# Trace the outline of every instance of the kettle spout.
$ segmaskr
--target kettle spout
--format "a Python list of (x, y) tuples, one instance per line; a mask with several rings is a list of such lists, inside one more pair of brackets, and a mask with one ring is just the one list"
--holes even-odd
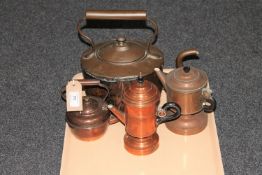
[(107, 106), (108, 108), (120, 121), (122, 123), (125, 125), (125, 115), (114, 106), (111, 104), (110, 104)]
[(163, 86), (165, 90), (167, 90), (166, 83), (166, 74), (159, 69), (160, 68), (155, 68), (154, 70), (156, 73)]

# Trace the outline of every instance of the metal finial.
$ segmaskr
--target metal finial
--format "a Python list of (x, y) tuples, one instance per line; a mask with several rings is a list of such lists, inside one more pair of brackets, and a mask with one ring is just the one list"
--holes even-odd
[(140, 72), (137, 80), (138, 80), (139, 83), (143, 83), (144, 79), (141, 72)]

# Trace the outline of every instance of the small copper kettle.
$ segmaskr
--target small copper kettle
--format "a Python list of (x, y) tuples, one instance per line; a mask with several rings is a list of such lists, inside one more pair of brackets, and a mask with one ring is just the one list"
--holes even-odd
[(176, 69), (167, 74), (163, 73), (157, 67), (155, 70), (165, 89), (167, 93), (167, 102), (176, 102), (181, 108), (181, 117), (176, 120), (166, 124), (167, 127), (172, 131), (179, 134), (188, 135), (195, 134), (201, 131), (206, 127), (207, 123), (207, 117), (206, 112), (213, 112), (216, 107), (216, 101), (211, 95), (212, 92), (208, 86), (208, 78), (206, 73), (202, 70), (200, 70), (191, 66), (183, 66), (183, 61), (186, 57), (191, 56), (197, 56), (199, 53), (196, 49), (192, 49), (181, 52), (177, 57), (176, 60)]
[[(179, 117), (180, 115), (180, 108), (175, 102), (171, 102), (164, 104), (157, 114), (157, 107), (159, 103), (160, 99), (160, 93), (157, 87), (151, 82), (139, 77), (137, 81), (132, 81), (130, 85), (126, 86), (124, 90), (123, 96), (124, 108), (124, 114), (112, 105), (108, 105), (109, 110), (122, 122), (125, 126), (126, 133), (124, 137), (124, 141), (126, 150), (131, 153), (137, 155), (144, 155), (149, 154), (155, 151), (158, 147), (159, 137), (156, 131), (159, 124), (171, 121)], [(172, 109), (174, 112), (170, 115), (166, 116), (166, 111)]]
[[(95, 140), (101, 137), (105, 132), (108, 126), (108, 125), (113, 123), (110, 119), (110, 112), (107, 108), (107, 103), (105, 102), (106, 96), (107, 98), (108, 92), (107, 94), (103, 99), (99, 97), (91, 96), (83, 96), (83, 111), (71, 111), (66, 112), (66, 121), (71, 129), (72, 133), (78, 138), (82, 140), (88, 141)], [(86, 80), (78, 80), (81, 84), (83, 86), (98, 86), (104, 88), (109, 92), (108, 88), (105, 86), (101, 84), (99, 80), (90, 80), (84, 79)], [(64, 93), (66, 93), (65, 90)]]

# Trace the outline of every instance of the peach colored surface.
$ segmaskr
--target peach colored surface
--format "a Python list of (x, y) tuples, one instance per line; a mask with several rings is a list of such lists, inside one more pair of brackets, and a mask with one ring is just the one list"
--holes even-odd
[[(64, 143), (60, 175), (104, 175), (108, 174), (121, 175), (157, 175), (161, 174), (178, 175), (222, 175), (224, 174), (215, 122), (214, 113), (210, 113), (207, 127), (201, 133), (191, 136), (183, 136), (172, 133), (163, 124), (158, 127), (158, 132), (160, 139), (160, 144), (158, 149), (152, 154), (145, 156), (135, 156), (128, 153), (124, 147), (123, 138), (125, 131), (124, 126), (120, 123), (110, 126), (104, 135), (98, 140), (91, 142), (86, 142), (78, 140), (71, 132), (70, 128), (66, 124)], [(162, 91), (161, 100), (161, 104), (166, 100), (166, 94)]]

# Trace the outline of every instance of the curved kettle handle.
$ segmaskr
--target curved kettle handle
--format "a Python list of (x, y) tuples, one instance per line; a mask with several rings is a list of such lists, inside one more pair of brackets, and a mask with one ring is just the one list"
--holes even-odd
[(92, 47), (93, 50), (94, 46), (94, 43), (92, 39), (83, 33), (81, 24), (85, 21), (88, 20), (125, 20), (129, 21), (138, 20), (148, 21), (152, 26), (152, 28), (154, 32), (152, 36), (150, 38), (147, 43), (147, 49), (145, 53), (146, 55), (151, 45), (153, 44), (157, 37), (158, 33), (158, 27), (155, 21), (152, 20), (148, 18), (145, 10), (87, 10), (86, 12), (86, 16), (82, 19), (80, 19), (77, 25), (77, 29), (79, 34), (82, 39)]
[[(181, 113), (181, 109), (179, 105), (173, 102), (168, 102), (164, 104), (161, 109), (158, 113), (157, 119), (157, 123), (158, 125), (160, 124), (174, 120), (180, 117)], [(175, 109), (175, 112), (172, 110), (173, 113), (170, 115), (166, 115), (166, 112), (171, 109)], [(164, 114), (161, 114), (162, 113)]]
[(183, 62), (186, 57), (191, 56), (195, 56), (199, 55), (199, 52), (195, 49), (189, 49), (184, 51), (183, 51), (179, 53), (176, 59), (176, 68), (183, 67)]
[(147, 19), (147, 15), (145, 10), (87, 10), (86, 13), (86, 19), (89, 20), (145, 20)]
[[(106, 89), (107, 93), (103, 99), (105, 101), (106, 98), (108, 97), (109, 93), (110, 92), (108, 87), (100, 82), (100, 80), (86, 79), (81, 79), (76, 81), (79, 81), (82, 86), (98, 86), (103, 88)], [(63, 86), (61, 89), (61, 96), (64, 101), (66, 101), (66, 86)]]

